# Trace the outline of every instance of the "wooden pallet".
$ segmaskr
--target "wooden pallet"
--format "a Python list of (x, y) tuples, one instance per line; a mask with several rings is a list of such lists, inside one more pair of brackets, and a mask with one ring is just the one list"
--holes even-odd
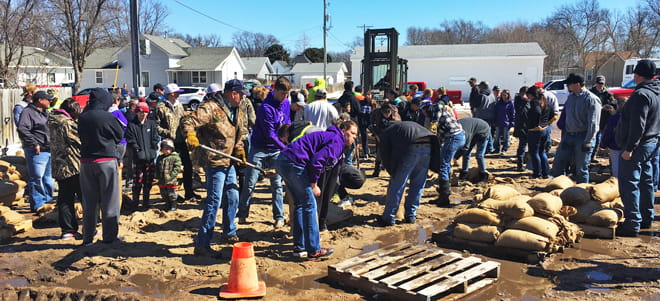
[(610, 228), (606, 227), (602, 227), (585, 224), (580, 223), (576, 223), (584, 233), (585, 238), (586, 237), (610, 239), (614, 239), (616, 236), (616, 232), (617, 226), (612, 227)]
[(468, 250), (472, 252), (477, 252), (486, 256), (501, 258), (506, 259), (510, 259), (531, 264), (536, 264), (543, 261), (549, 254), (548, 252), (538, 251), (531, 251), (506, 247), (499, 247), (489, 243), (466, 240), (454, 237), (450, 232), (444, 232), (440, 233), (432, 233), (432, 240), (442, 247), (458, 250)]
[(384, 247), (349, 259), (328, 267), (328, 278), (332, 281), (371, 294), (377, 294), (387, 300), (456, 300), (489, 285), (494, 283), (499, 276), (500, 262), (486, 261), (474, 256), (464, 257), (460, 254), (455, 252), (447, 252), (439, 248), (427, 245), (414, 245), (407, 242), (403, 242)]

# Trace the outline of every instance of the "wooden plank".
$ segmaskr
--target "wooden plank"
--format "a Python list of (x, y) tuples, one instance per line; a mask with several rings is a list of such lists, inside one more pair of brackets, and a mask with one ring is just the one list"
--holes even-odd
[(358, 275), (365, 273), (375, 268), (383, 266), (385, 264), (393, 263), (403, 258), (411, 256), (422, 251), (429, 247), (422, 245), (416, 245), (406, 248), (393, 253), (382, 256), (373, 260), (360, 265), (355, 266), (345, 271), (353, 274)]
[(616, 236), (616, 226), (615, 226), (611, 228), (601, 227), (585, 224), (577, 224), (581, 229), (584, 233), (584, 236), (589, 237), (593, 237), (610, 239), (614, 239)]
[(468, 257), (452, 263), (440, 269), (432, 271), (422, 276), (411, 281), (410, 281), (398, 286), (402, 289), (407, 290), (412, 290), (447, 276), (452, 273), (470, 266), (475, 264), (481, 262), (481, 259), (474, 257)]
[(497, 279), (493, 279), (487, 278), (478, 281), (469, 285), (467, 291), (464, 293), (451, 293), (448, 295), (438, 300), (445, 301), (453, 301), (461, 299), (474, 292), (489, 285), (494, 283)]
[(468, 289), (468, 281), (476, 278), (487, 272), (492, 272), (492, 270), (499, 270), (500, 263), (491, 261), (487, 261), (462, 272), (456, 275), (450, 276), (441, 282), (428, 287), (417, 293), (428, 297), (432, 297), (444, 292), (448, 291), (460, 285), (461, 289), (460, 292), (465, 293)]
[(460, 254), (451, 252), (441, 257), (437, 258), (425, 263), (425, 264), (416, 266), (409, 269), (380, 280), (380, 282), (388, 285), (392, 285), (422, 274), (427, 272), (442, 265), (456, 260), (463, 257)]
[(373, 270), (361, 275), (363, 277), (369, 279), (375, 279), (393, 272), (400, 269), (409, 267), (414, 264), (421, 262), (427, 259), (444, 253), (442, 250), (435, 248), (431, 249), (427, 249), (422, 252), (409, 257), (403, 259), (396, 262), (396, 264), (383, 266), (383, 267)]
[(371, 251), (357, 256), (336, 264), (328, 267), (330, 269), (339, 271), (343, 271), (345, 269), (356, 265), (397, 251), (408, 247), (412, 245), (411, 243), (405, 242), (389, 245), (382, 248)]
[(533, 251), (504, 247), (500, 247), (490, 244), (479, 242), (471, 241), (453, 237), (448, 237), (446, 241), (441, 246), (456, 249), (467, 249), (469, 250), (483, 253), (484, 255), (495, 256), (503, 258), (512, 258), (523, 261), (528, 263), (535, 264), (545, 259), (548, 254), (547, 252), (537, 251)]

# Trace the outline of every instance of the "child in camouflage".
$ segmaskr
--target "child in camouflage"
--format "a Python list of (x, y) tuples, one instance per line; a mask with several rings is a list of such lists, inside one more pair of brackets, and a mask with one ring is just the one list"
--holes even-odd
[(182, 169), (182, 163), (179, 154), (174, 151), (174, 146), (171, 139), (163, 139), (161, 143), (161, 150), (162, 154), (158, 157), (156, 165), (156, 173), (161, 194), (164, 201), (166, 201), (170, 208), (169, 211), (175, 211), (177, 208), (177, 195), (176, 191), (178, 184), (177, 176)]

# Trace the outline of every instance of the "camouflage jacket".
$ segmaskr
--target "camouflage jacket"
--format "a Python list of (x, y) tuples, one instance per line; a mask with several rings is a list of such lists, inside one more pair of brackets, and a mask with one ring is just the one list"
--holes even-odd
[(80, 170), (80, 148), (81, 144), (78, 132), (78, 125), (65, 111), (55, 108), (49, 116), (47, 123), (50, 133), (51, 138), (50, 147), (51, 152), (52, 176), (57, 180), (62, 180), (79, 174)]
[[(244, 148), (240, 133), (248, 130), (243, 130), (245, 116), (245, 112), (237, 108), (233, 121), (229, 109), (221, 98), (220, 100), (210, 100), (203, 102), (197, 110), (191, 114), (185, 116), (181, 121), (182, 133), (184, 138), (189, 131), (195, 130), (200, 143), (227, 154), (232, 154), (236, 150)], [(222, 156), (197, 148), (193, 150), (192, 157), (195, 163), (204, 167), (226, 167), (230, 166), (232, 162), (228, 159)]]
[(172, 152), (171, 154), (166, 156), (164, 155), (159, 156), (156, 163), (156, 177), (158, 180), (158, 184), (163, 185), (178, 185), (177, 175), (181, 172), (182, 168), (182, 162), (178, 153)]
[(159, 102), (156, 109), (155, 118), (157, 125), (158, 133), (163, 139), (166, 138), (172, 139), (176, 144), (180, 144), (184, 142), (183, 137), (178, 131), (181, 118), (184, 116), (184, 112), (183, 105), (179, 103), (172, 105), (169, 101), (165, 100), (166, 101)]
[(248, 139), (249, 131), (254, 126), (256, 119), (256, 115), (254, 107), (251, 100), (245, 96), (241, 101), (239, 105), (239, 110), (243, 111), (245, 117), (247, 117), (243, 119), (243, 125), (241, 126), (241, 130), (240, 135), (242, 140), (244, 141)]

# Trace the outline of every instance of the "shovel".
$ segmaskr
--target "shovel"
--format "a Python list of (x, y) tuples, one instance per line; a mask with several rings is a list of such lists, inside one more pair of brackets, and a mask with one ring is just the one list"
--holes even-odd
[(234, 161), (240, 162), (245, 165), (249, 167), (253, 168), (262, 172), (265, 176), (270, 177), (274, 176), (278, 173), (273, 169), (265, 170), (255, 165), (248, 162), (243, 163), (243, 160), (234, 156), (227, 154), (212, 148), (205, 145), (201, 145), (197, 146), (209, 152), (211, 152), (222, 156)]
[(4, 128), (5, 142), (5, 146), (2, 150), (2, 157), (7, 156), (8, 150), (9, 131), (9, 127), (8, 126), (10, 121), (10, 117), (5, 117), (4, 120)]

